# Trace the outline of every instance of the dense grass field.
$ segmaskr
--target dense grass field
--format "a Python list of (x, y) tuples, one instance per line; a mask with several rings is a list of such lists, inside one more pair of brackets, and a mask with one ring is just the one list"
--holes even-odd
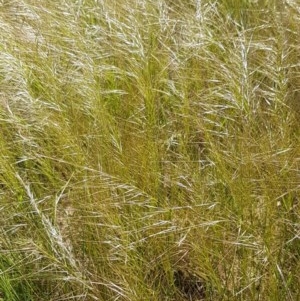
[(119, 0), (1, 0), (0, 6), (0, 301), (61, 301), (65, 300), (140, 301), (260, 300), (265, 301), (300, 300), (300, 8), (298, 0)]

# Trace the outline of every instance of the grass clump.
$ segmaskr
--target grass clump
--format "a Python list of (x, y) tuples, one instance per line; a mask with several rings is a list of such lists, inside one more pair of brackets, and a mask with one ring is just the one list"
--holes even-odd
[(0, 300), (171, 300), (297, 300), (299, 295), (300, 254), (299, 235), (299, 157), (300, 153), (299, 98), (299, 37), (300, 15), (296, 1), (125, 1), (22, 1), (1, 1), (0, 90), (0, 232)]

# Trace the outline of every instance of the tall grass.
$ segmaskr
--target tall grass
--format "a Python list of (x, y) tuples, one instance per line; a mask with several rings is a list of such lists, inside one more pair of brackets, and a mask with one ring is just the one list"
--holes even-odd
[(20, 0), (0, 2), (0, 187), (0, 300), (10, 301), (43, 300), (148, 300), (190, 300), (298, 300), (300, 277), (299, 171), (300, 145), (300, 63), (300, 12), (297, 1), (209, 1), (193, 0), (51, 1)]

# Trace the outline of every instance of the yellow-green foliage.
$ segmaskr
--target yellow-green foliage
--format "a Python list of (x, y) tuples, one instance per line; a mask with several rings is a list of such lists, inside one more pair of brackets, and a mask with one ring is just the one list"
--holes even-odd
[(300, 153), (300, 13), (298, 1), (202, 0), (63, 0), (28, 0), (8, 1), (2, 0), (0, 7), (0, 301), (95, 300), (153, 301), (240, 300), (298, 300), (300, 277), (299, 169)]

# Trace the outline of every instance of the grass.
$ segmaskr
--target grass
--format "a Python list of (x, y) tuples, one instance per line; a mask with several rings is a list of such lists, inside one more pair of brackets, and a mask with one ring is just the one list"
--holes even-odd
[(178, 0), (66, 1), (4, 0), (0, 2), (0, 128), (0, 301), (95, 300), (165, 301), (228, 300), (299, 300), (300, 266), (299, 180), (300, 148), (300, 81), (299, 46), (300, 12), (296, 1), (205, 1)]

